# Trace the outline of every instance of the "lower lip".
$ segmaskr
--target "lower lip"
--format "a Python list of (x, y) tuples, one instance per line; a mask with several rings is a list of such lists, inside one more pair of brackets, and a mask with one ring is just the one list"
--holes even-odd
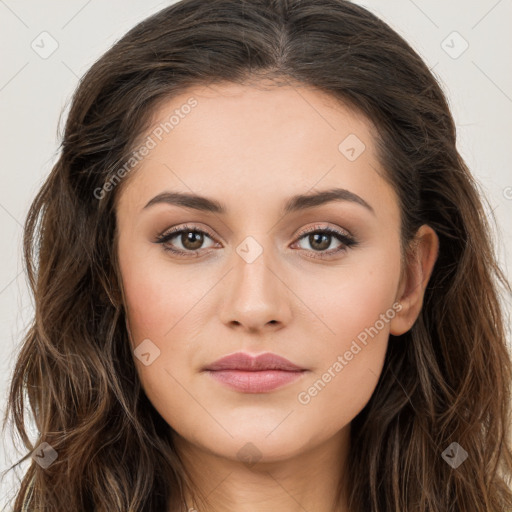
[(255, 371), (227, 370), (220, 370), (216, 371), (207, 371), (215, 379), (235, 390), (247, 393), (262, 393), (272, 391), (300, 378), (305, 371), (289, 371), (277, 370)]

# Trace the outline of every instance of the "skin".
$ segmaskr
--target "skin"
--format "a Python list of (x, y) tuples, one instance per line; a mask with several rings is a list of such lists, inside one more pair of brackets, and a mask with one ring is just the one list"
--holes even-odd
[[(148, 366), (133, 357), (144, 389), (155, 408), (173, 429), (172, 438), (198, 488), (206, 494), (213, 510), (247, 512), (269, 510), (294, 511), (347, 511), (344, 496), (338, 507), (333, 506), (338, 481), (344, 482), (346, 454), (350, 443), (350, 423), (369, 401), (382, 370), (389, 334), (398, 335), (410, 330), (421, 310), (424, 292), (438, 253), (438, 237), (428, 225), (419, 228), (414, 258), (402, 269), (400, 263), (398, 200), (392, 187), (381, 177), (383, 171), (375, 155), (370, 122), (324, 93), (304, 86), (263, 87), (252, 85), (218, 84), (213, 87), (195, 87), (160, 106), (153, 119), (153, 129), (193, 96), (199, 104), (153, 148), (123, 185), (116, 207), (118, 227), (118, 256), (132, 349), (148, 338), (161, 352)], [(299, 379), (271, 392), (252, 394), (231, 390), (201, 370), (205, 365), (239, 350), (254, 354), (273, 351), (307, 370)], [(355, 356), (305, 405), (298, 400), (299, 393), (306, 391), (349, 349), (358, 335), (388, 312), (395, 313)], [(288, 197), (336, 187), (346, 188), (370, 204), (375, 213), (352, 201), (335, 201), (284, 216), (281, 210)], [(184, 223), (208, 232), (197, 256), (174, 256), (155, 241), (159, 235)], [(226, 215), (159, 203), (144, 209), (149, 200), (165, 191), (189, 192), (215, 199), (227, 207)], [(344, 246), (334, 237), (327, 238), (324, 248), (302, 232), (319, 227), (329, 227), (352, 234), (358, 244), (322, 260), (313, 256)], [(350, 134), (356, 134), (367, 148), (352, 162), (337, 147)], [(249, 264), (236, 250), (248, 235), (255, 239), (263, 252)], [(193, 253), (194, 246), (178, 234), (168, 245)], [(249, 443), (256, 454), (252, 465), (243, 456), (250, 452)], [(400, 302), (401, 310), (392, 309)]]

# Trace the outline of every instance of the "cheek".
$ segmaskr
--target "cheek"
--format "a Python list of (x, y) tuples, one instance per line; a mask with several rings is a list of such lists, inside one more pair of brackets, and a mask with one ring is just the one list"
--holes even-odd
[(362, 410), (373, 394), (384, 363), (389, 337), (390, 322), (396, 315), (399, 307), (395, 297), (400, 271), (400, 255), (390, 245), (380, 251), (374, 251), (369, 259), (361, 259), (358, 264), (339, 273), (340, 279), (335, 282), (325, 283), (321, 289), (302, 290), (302, 294), (308, 293), (309, 302), (321, 320), (315, 339), (316, 365), (310, 378), (301, 387), (296, 399), (305, 416), (310, 419), (321, 418), (322, 429), (331, 430), (347, 424)]
[(153, 337), (157, 343), (162, 343), (167, 339), (172, 339), (175, 333), (180, 330), (182, 322), (187, 323), (187, 315), (193, 314), (194, 306), (198, 304), (208, 289), (208, 283), (203, 279), (195, 278), (191, 281), (191, 276), (198, 275), (186, 272), (178, 265), (171, 266), (164, 255), (155, 257), (155, 253), (147, 251), (122, 252), (121, 246), (119, 260), (129, 320), (133, 341), (136, 345), (146, 337)]
[(373, 303), (372, 308), (366, 303), (366, 308), (357, 315), (339, 314), (337, 322), (332, 323), (337, 334), (336, 339), (319, 347), (318, 354), (318, 363), (310, 375), (296, 392), (295, 402), (305, 423), (310, 423), (311, 428), (320, 429), (326, 437), (349, 424), (369, 401), (375, 389), (383, 366), (389, 338), (389, 324), (381, 318), (391, 318), (394, 313), (393, 309), (382, 309)]
[[(199, 291), (186, 282), (180, 282), (184, 274), (178, 270), (173, 272), (158, 265), (140, 264), (141, 260), (136, 254), (125, 255), (120, 260), (132, 351), (134, 361), (140, 381), (148, 399), (171, 425), (171, 418), (183, 416), (187, 412), (184, 406), (191, 399), (179, 384), (187, 380), (187, 374), (192, 364), (190, 349), (190, 339), (199, 333), (192, 333), (189, 315), (194, 311), (194, 304), (200, 300)], [(145, 364), (142, 359), (137, 354), (149, 353), (149, 364)]]
[[(135, 350), (134, 361), (140, 380), (148, 398), (159, 411), (164, 414), (169, 423), (170, 418), (179, 417), (186, 413), (190, 402), (190, 396), (186, 390), (190, 388), (189, 379), (202, 360), (198, 360), (197, 351), (192, 348), (204, 338), (207, 313), (204, 309), (207, 303), (206, 296), (218, 281), (217, 275), (209, 276), (199, 270), (195, 271), (187, 270), (177, 264), (171, 265), (164, 254), (158, 255), (141, 250), (126, 251), (122, 252), (123, 247), (120, 241), (119, 262), (123, 283), (132, 350)], [(137, 347), (147, 346), (150, 353), (150, 364), (146, 365), (137, 355)]]
[[(351, 340), (372, 326), (380, 319), (380, 315), (386, 313), (394, 303), (400, 275), (400, 256), (397, 243), (373, 247), (360, 252), (329, 275), (317, 271), (316, 277), (311, 271), (307, 279), (301, 278), (295, 280), (294, 289), (298, 296), (306, 298), (304, 301), (312, 313), (311, 317), (315, 324), (316, 338), (323, 339), (319, 346), (326, 348), (327, 352), (334, 350), (343, 350)], [(381, 336), (387, 339), (386, 335), (389, 330), (389, 322), (379, 322), (377, 328), (381, 331), (387, 331)], [(394, 316), (394, 309), (390, 310), (389, 315)]]

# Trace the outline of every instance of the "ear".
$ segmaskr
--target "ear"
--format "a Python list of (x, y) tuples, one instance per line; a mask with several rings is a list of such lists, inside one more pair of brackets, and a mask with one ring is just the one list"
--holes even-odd
[(396, 299), (402, 306), (390, 323), (390, 334), (397, 336), (405, 333), (413, 326), (422, 308), (425, 290), (431, 275), (439, 250), (439, 240), (437, 235), (431, 227), (425, 224), (419, 228), (411, 244), (400, 281)]

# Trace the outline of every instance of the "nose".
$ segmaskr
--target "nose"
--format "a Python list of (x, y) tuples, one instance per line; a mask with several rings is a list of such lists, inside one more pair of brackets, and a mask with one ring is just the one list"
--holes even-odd
[(230, 328), (244, 329), (250, 332), (257, 332), (263, 330), (278, 330), (287, 324), (291, 318), (290, 299), (294, 295), (286, 283), (286, 278), (280, 270), (280, 266), (271, 258), (270, 250), (265, 250), (253, 261), (249, 262), (235, 252), (233, 256), (233, 268), (224, 281), (223, 299), (220, 311), (220, 316), (223, 323)]

